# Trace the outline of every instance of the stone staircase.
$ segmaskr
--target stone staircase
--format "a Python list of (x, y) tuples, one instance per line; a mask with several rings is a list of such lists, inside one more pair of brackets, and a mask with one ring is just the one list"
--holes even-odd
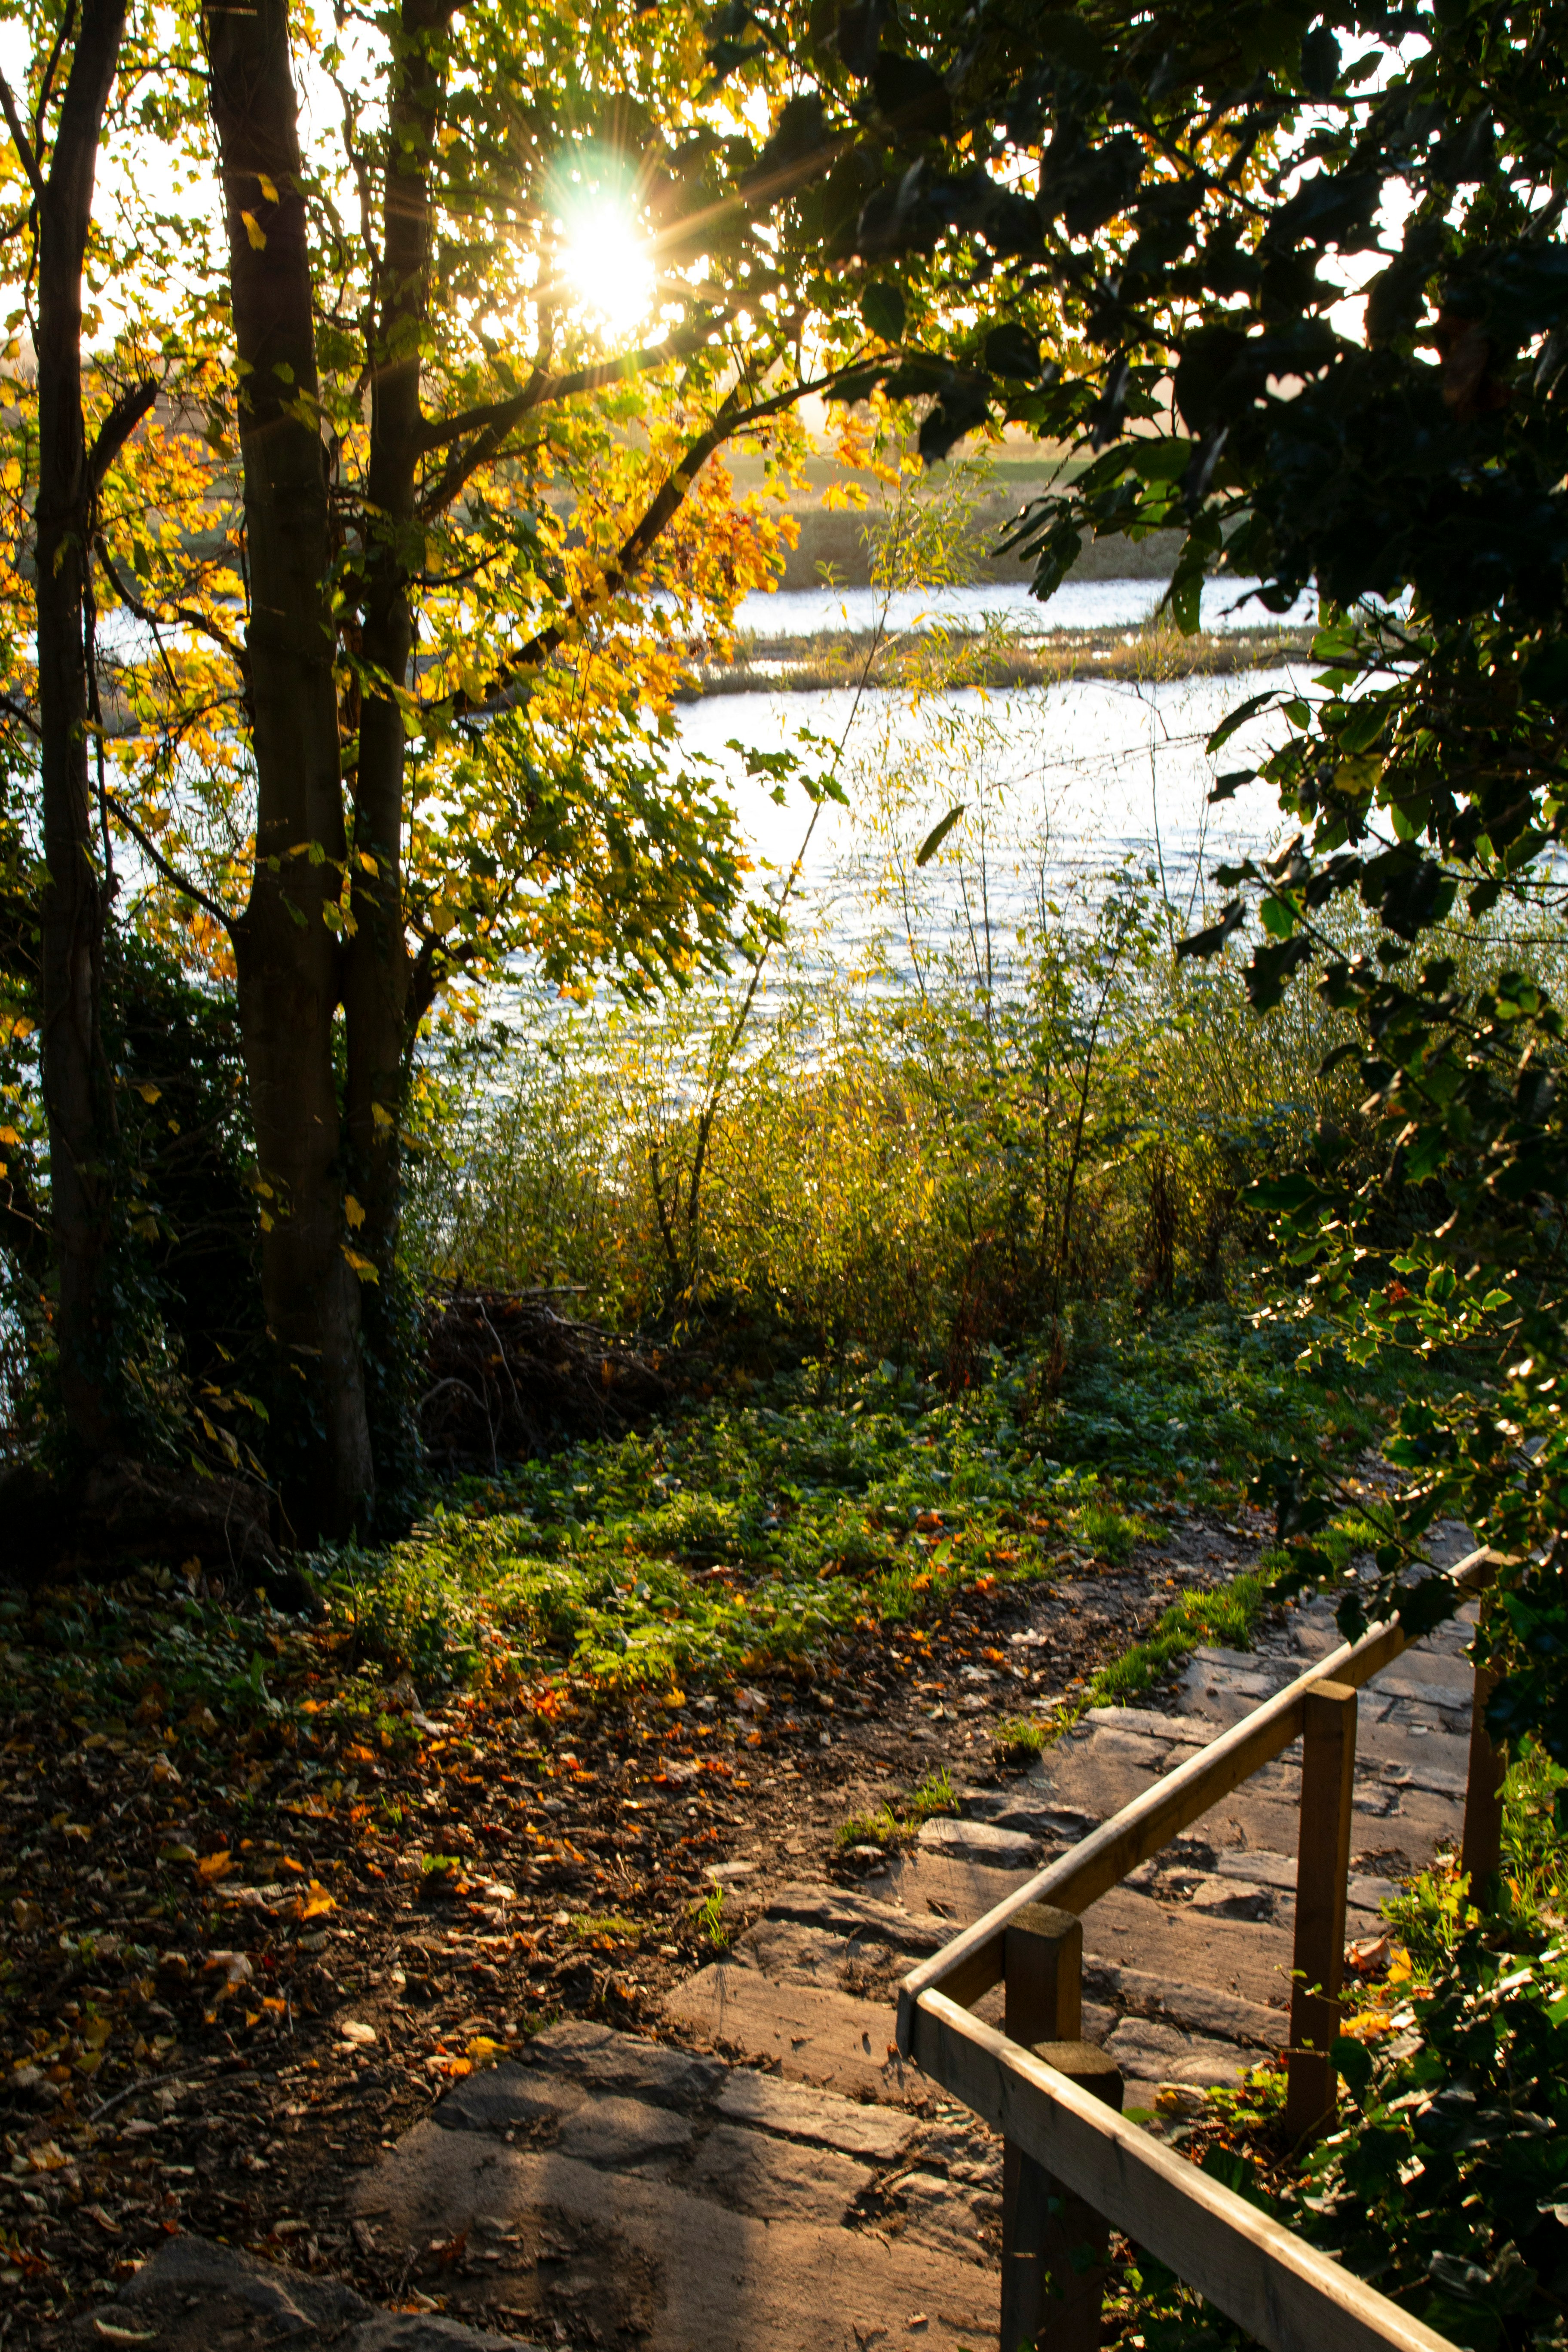
[[(409, 2309), (376, 2313), (333, 2283), (296, 2279), (226, 2250), (181, 2240), (150, 2263), (102, 2320), (178, 2352), (296, 2340), (303, 2327), (359, 2352), (416, 2352), (484, 2343), (645, 2347), (651, 2352), (793, 2352), (985, 2344), (995, 2336), (1002, 2151), (989, 2132), (900, 2060), (892, 2044), (896, 1984), (907, 1969), (1338, 1641), (1329, 1609), (1300, 1606), (1250, 1654), (1200, 1650), (1166, 1702), (1090, 1713), (1009, 1788), (961, 1790), (962, 1817), (928, 1821), (911, 1849), (851, 1881), (818, 1875), (757, 1887), (758, 1916), (729, 1951), (680, 1985), (665, 2005), (671, 2042), (647, 2041), (577, 2021), (547, 2027), (525, 2055), (464, 2080), (354, 2184), (350, 2208), (360, 2242), (403, 2255)], [(1265, 1769), (1085, 1914), (1085, 2033), (1114, 2055), (1127, 2082), (1126, 2104), (1156, 2128), (1284, 2042), (1287, 2029), (1300, 1779), (1295, 1750)], [(1406, 1654), (1361, 1696), (1351, 1888), (1352, 1939), (1380, 1935), (1379, 1905), (1461, 1826), (1471, 1700), (1468, 1612)], [(1000, 2021), (999, 1988), (979, 2011)], [(80, 2342), (102, 2344), (97, 2318)]]

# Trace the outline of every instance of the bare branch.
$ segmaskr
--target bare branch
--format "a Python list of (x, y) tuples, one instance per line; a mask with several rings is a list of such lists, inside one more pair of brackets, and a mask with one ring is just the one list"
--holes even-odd
[(41, 155), (45, 119), (55, 79), (66, 44), (74, 30), (76, 16), (76, 0), (70, 0), (63, 14), (39, 86), (37, 102), (34, 116), (33, 136), (35, 147)]
[(0, 712), (11, 718), (25, 728), (36, 738), (41, 740), (42, 730), (37, 719), (20, 703), (8, 695), (0, 694)]

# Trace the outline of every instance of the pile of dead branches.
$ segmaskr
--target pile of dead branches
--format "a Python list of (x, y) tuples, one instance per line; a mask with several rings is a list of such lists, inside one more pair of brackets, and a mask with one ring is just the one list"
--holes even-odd
[(423, 1436), (430, 1463), (450, 1470), (498, 1471), (503, 1459), (545, 1454), (574, 1439), (626, 1428), (665, 1404), (675, 1389), (675, 1362), (669, 1352), (641, 1352), (625, 1340), (561, 1311), (562, 1293), (541, 1289), (518, 1293), (452, 1288), (431, 1298), (426, 1331), (428, 1385), (420, 1406)]

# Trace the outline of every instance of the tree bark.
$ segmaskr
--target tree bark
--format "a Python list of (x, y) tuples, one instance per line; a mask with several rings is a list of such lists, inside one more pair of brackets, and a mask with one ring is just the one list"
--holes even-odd
[(261, 1176), (272, 1191), (262, 1249), (264, 1307), (286, 1379), (300, 1380), (303, 1403), (283, 1493), (298, 1532), (341, 1534), (366, 1522), (374, 1497), (360, 1340), (360, 1283), (347, 1258), (334, 1024), (342, 980), (335, 922), (346, 854), (335, 677), (327, 465), (318, 417), (310, 254), (285, 0), (257, 0), (253, 8), (208, 7), (205, 27), (228, 232), (234, 325), (241, 374), (239, 410), (250, 612), (247, 636), (258, 798), (256, 867), (251, 895), (236, 929), (239, 1013)]
[(403, 1401), (396, 1370), (404, 1354), (397, 1258), (401, 1181), (400, 1123), (405, 1090), (409, 982), (401, 867), (406, 729), (399, 691), (406, 686), (414, 634), (409, 585), (423, 565), (424, 540), (416, 508), (423, 442), (419, 372), (427, 320), (431, 235), (430, 168), (445, 81), (444, 44), (454, 0), (405, 0), (395, 46), (387, 135), (384, 229), (375, 294), (375, 339), (371, 369), (371, 441), (364, 517), (362, 656), (366, 670), (353, 790), (353, 930), (344, 949), (348, 1130), (356, 1194), (366, 1214), (360, 1240), (380, 1279), (366, 1305), (368, 1349), (383, 1409), (372, 1417), (386, 1468), (398, 1457)]
[(104, 903), (94, 850), (89, 771), (89, 702), (84, 615), (93, 497), (82, 412), (82, 278), (102, 124), (123, 35), (126, 0), (85, 0), (47, 180), (35, 177), (38, 227), (37, 373), (39, 485), (36, 509), (38, 686), (47, 887), (41, 918), (43, 1080), (49, 1134), (50, 1214), (58, 1284), (55, 1322), (61, 1402), (68, 1441), (89, 1457), (112, 1450), (120, 1437), (102, 1277), (110, 1236), (112, 1109), (99, 1036)]

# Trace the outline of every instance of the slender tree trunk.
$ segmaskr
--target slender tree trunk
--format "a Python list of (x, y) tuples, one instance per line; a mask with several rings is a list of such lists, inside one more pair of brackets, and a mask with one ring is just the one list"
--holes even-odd
[(334, 1023), (341, 992), (340, 952), (332, 923), (346, 856), (334, 665), (335, 627), (328, 587), (330, 544), (327, 465), (319, 425), (310, 257), (285, 0), (258, 0), (245, 10), (211, 5), (205, 20), (228, 232), (235, 333), (242, 376), (239, 399), (250, 616), (247, 634), (258, 795), (256, 875), (237, 934), (239, 1012), (261, 1175), (273, 1190), (262, 1253), (264, 1307), (287, 1373), (300, 1377), (306, 1406), (297, 1469), (285, 1478), (285, 1499), (300, 1532), (342, 1533), (365, 1521), (374, 1493), (360, 1349), (360, 1283), (347, 1258)]
[(379, 1285), (366, 1300), (367, 1339), (382, 1408), (372, 1416), (385, 1468), (394, 1466), (403, 1413), (399, 1370), (407, 1348), (396, 1262), (401, 1184), (400, 1134), (408, 1048), (409, 963), (401, 893), (406, 727), (396, 690), (405, 687), (413, 643), (410, 584), (423, 564), (424, 538), (416, 509), (422, 422), (420, 369), (429, 297), (431, 156), (445, 80), (444, 46), (452, 0), (405, 0), (396, 42), (386, 145), (388, 157), (372, 377), (371, 440), (364, 524), (364, 583), (361, 651), (366, 669), (353, 795), (353, 931), (345, 949), (348, 1127), (356, 1193), (366, 1213), (361, 1245), (379, 1274)]
[(77, 1450), (90, 1455), (111, 1450), (119, 1437), (101, 1279), (110, 1221), (112, 1118), (99, 1034), (104, 908), (94, 848), (89, 776), (88, 684), (83, 618), (92, 497), (82, 408), (82, 278), (101, 130), (124, 29), (125, 0), (85, 0), (47, 177), (36, 183), (38, 228), (37, 384), (40, 485), (36, 509), (38, 678), (47, 887), (42, 912), (43, 1076), (49, 1132), (51, 1223), (59, 1280), (56, 1328), (62, 1404), (68, 1437)]

